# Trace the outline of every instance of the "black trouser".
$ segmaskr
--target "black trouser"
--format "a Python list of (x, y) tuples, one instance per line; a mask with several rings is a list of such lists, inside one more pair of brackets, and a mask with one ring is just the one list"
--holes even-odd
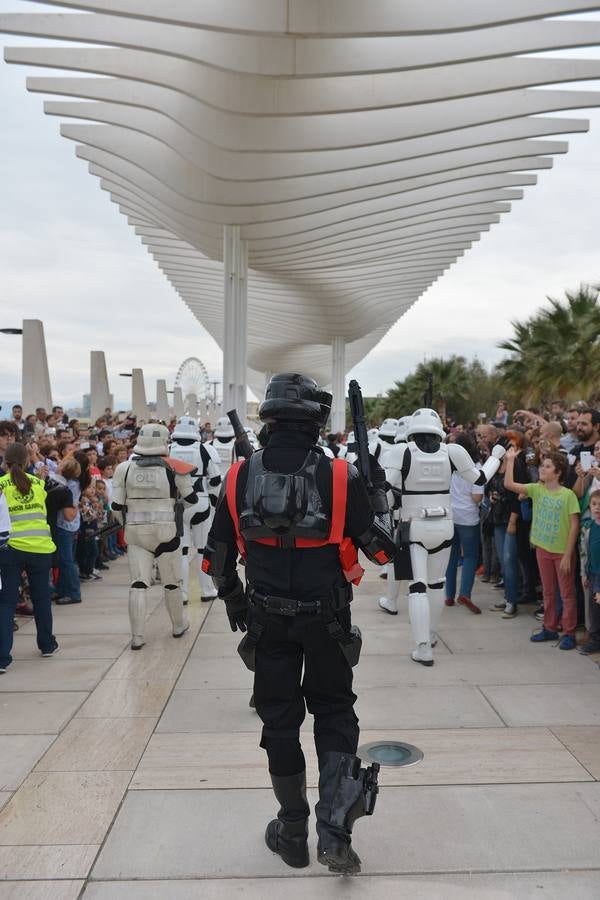
[[(339, 645), (330, 634), (322, 615), (302, 613), (292, 617), (266, 612), (257, 607), (251, 607), (251, 620), (260, 622), (264, 628), (256, 647), (254, 697), (257, 712), (263, 722), (261, 746), (267, 751), (271, 774), (282, 776), (297, 774), (306, 768), (299, 737), (299, 732), (307, 709), (314, 717), (314, 739), (318, 756), (331, 750), (356, 755), (359, 734), (358, 721), (353, 708), (356, 698), (352, 690), (352, 670)], [(342, 627), (349, 630), (351, 624), (350, 609), (346, 608), (336, 615)]]
[(535, 548), (530, 543), (531, 522), (525, 521), (520, 517), (517, 521), (517, 552), (523, 578), (522, 602), (536, 602), (538, 598), (536, 592), (536, 588), (539, 582), (539, 574), (535, 552)]

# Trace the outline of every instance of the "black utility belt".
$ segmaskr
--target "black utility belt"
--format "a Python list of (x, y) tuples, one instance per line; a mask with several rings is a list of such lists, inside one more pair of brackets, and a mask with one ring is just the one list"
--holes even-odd
[(260, 608), (268, 612), (284, 616), (295, 616), (301, 614), (317, 614), (324, 611), (331, 612), (336, 612), (348, 605), (351, 599), (350, 593), (345, 589), (333, 592), (331, 596), (315, 600), (304, 601), (281, 596), (264, 594), (250, 587), (247, 594), (249, 604)]

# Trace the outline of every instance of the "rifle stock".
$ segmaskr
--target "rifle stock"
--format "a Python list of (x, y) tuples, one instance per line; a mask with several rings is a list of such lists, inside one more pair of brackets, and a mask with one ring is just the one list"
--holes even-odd
[(233, 409), (226, 413), (232, 425), (236, 439), (235, 442), (238, 454), (248, 460), (253, 454), (253, 450), (245, 430), (240, 421), (237, 410)]
[(358, 467), (367, 485), (371, 485), (371, 475), (370, 468), (368, 438), (362, 393), (359, 385), (356, 380), (351, 380), (349, 386), (349, 400), (350, 410), (354, 428)]

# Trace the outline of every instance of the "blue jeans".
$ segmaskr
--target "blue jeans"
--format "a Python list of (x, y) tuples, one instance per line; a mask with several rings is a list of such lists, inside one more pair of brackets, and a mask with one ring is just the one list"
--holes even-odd
[(50, 594), (50, 572), (52, 560), (52, 553), (32, 553), (14, 549), (9, 546), (2, 553), (0, 559), (0, 574), (2, 581), (0, 592), (0, 667), (7, 667), (12, 661), (11, 653), (13, 642), (13, 620), (18, 600), (22, 569), (27, 572), (37, 632), (37, 645), (41, 652), (50, 652), (56, 648), (57, 643), (52, 632), (52, 612)]
[(507, 534), (507, 524), (495, 526), (494, 537), (497, 554), (500, 561), (502, 575), (505, 585), (505, 600), (514, 605), (518, 605), (519, 593), (519, 570), (517, 540), (516, 534)]
[(57, 546), (59, 575), (56, 586), (56, 592), (58, 596), (67, 596), (77, 600), (81, 598), (79, 575), (74, 559), (75, 543), (77, 539), (77, 532), (71, 532), (57, 526), (56, 531), (55, 542)]
[(479, 524), (471, 526), (455, 524), (453, 542), (446, 574), (446, 597), (454, 600), (456, 592), (457, 570), (462, 548), (463, 565), (461, 570), (460, 595), (470, 599), (479, 559), (480, 543), (480, 528)]

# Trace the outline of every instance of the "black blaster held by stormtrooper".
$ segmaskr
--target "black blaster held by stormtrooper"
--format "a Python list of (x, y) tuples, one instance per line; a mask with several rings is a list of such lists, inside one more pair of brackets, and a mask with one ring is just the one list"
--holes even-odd
[(245, 459), (249, 459), (253, 454), (253, 449), (251, 445), (247, 434), (238, 416), (237, 410), (233, 409), (226, 413), (231, 423), (235, 436), (235, 443), (237, 454)]
[(377, 531), (389, 555), (389, 559), (393, 559), (394, 551), (393, 522), (385, 491), (385, 481), (381, 484), (374, 484), (372, 475), (363, 399), (360, 387), (356, 380), (351, 380), (349, 386), (349, 402), (355, 437), (357, 460), (357, 466), (366, 484), (374, 515), (374, 521), (373, 526)]

